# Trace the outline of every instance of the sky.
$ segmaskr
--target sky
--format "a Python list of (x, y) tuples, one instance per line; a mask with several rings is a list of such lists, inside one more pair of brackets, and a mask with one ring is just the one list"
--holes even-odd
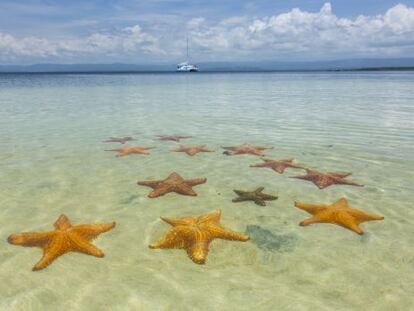
[(189, 38), (191, 60), (195, 62), (210, 61), (302, 61), (359, 58), (397, 58), (414, 56), (414, 0), (329, 0), (257, 0), (253, 1), (217, 0), (93, 0), (0, 0), (0, 64), (67, 63), (114, 63), (118, 62), (139, 64), (162, 63), (175, 63), (186, 59), (186, 38)]

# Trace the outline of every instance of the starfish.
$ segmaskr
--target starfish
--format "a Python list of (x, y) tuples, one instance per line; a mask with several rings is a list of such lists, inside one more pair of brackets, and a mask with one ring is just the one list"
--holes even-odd
[(54, 224), (55, 230), (47, 232), (26, 232), (10, 235), (7, 241), (11, 244), (29, 247), (37, 246), (43, 249), (43, 256), (39, 262), (33, 267), (33, 271), (40, 270), (52, 263), (58, 257), (69, 252), (78, 252), (98, 257), (104, 257), (104, 252), (89, 242), (100, 234), (109, 231), (115, 227), (115, 222), (104, 224), (85, 224), (72, 226), (67, 217), (62, 214)]
[(126, 156), (132, 154), (142, 154), (147, 155), (151, 153), (147, 150), (154, 149), (154, 147), (144, 147), (136, 146), (134, 147), (126, 147), (114, 149), (106, 150), (104, 151), (113, 151), (118, 152), (118, 153), (117, 157)]
[(364, 232), (359, 226), (360, 223), (374, 220), (383, 220), (385, 217), (366, 213), (358, 209), (352, 208), (348, 205), (348, 201), (346, 198), (342, 198), (330, 205), (320, 204), (310, 204), (295, 202), (295, 206), (308, 212), (313, 215), (313, 216), (300, 222), (300, 226), (306, 226), (315, 223), (327, 223), (336, 224), (362, 235)]
[(150, 248), (155, 249), (172, 249), (177, 248), (186, 250), (188, 255), (194, 263), (203, 264), (206, 262), (209, 246), (213, 239), (222, 239), (234, 241), (246, 241), (250, 239), (249, 236), (232, 231), (225, 228), (220, 224), (221, 211), (217, 210), (209, 214), (199, 216), (174, 219), (163, 217), (160, 218), (172, 226), (172, 227), (160, 241), (149, 245)]
[(272, 169), (277, 172), (281, 174), (285, 171), (285, 169), (289, 167), (292, 168), (304, 168), (303, 166), (299, 165), (293, 163), (294, 159), (289, 159), (276, 160), (268, 159), (261, 159), (265, 162), (264, 163), (254, 164), (255, 165), (250, 165), (250, 167), (261, 167), (259, 168), (267, 167)]
[(266, 205), (265, 201), (268, 200), (277, 200), (278, 196), (269, 195), (263, 193), (264, 187), (260, 187), (255, 190), (248, 192), (250, 191), (232, 190), (239, 196), (231, 201), (234, 202), (252, 201), (256, 204), (261, 206), (265, 206)]
[(166, 179), (162, 180), (148, 181), (144, 181), (138, 182), (138, 185), (147, 186), (154, 189), (149, 193), (148, 197), (153, 198), (159, 197), (171, 192), (174, 192), (179, 194), (192, 196), (196, 196), (198, 194), (191, 188), (204, 183), (208, 180), (205, 178), (199, 178), (195, 179), (185, 180), (178, 174), (176, 172), (172, 172)]
[(197, 145), (193, 146), (181, 146), (178, 148), (171, 151), (178, 152), (184, 152), (188, 154), (189, 156), (193, 156), (200, 152), (215, 152), (212, 150), (207, 149), (206, 150), (205, 145)]
[(187, 136), (173, 135), (158, 135), (158, 136), (160, 140), (169, 141), (173, 141), (178, 142), (182, 139), (186, 139), (191, 138), (191, 136)]
[(313, 182), (319, 189), (323, 189), (332, 185), (336, 184), (340, 184), (356, 186), (362, 187), (364, 186), (357, 183), (344, 179), (352, 173), (336, 172), (323, 173), (315, 170), (306, 169), (307, 174), (303, 176), (296, 176), (290, 178), (295, 178), (307, 180)]
[(131, 137), (128, 136), (124, 137), (109, 137), (111, 138), (105, 141), (102, 142), (108, 143), (115, 142), (119, 143), (124, 144), (129, 141), (133, 141), (134, 139)]
[(247, 144), (242, 144), (244, 145), (229, 147), (221, 147), (224, 149), (231, 152), (232, 153), (225, 153), (228, 155), (232, 154), (233, 155), (245, 154), (249, 154), (261, 156), (265, 156), (264, 155), (263, 151), (269, 149), (273, 149), (273, 147), (255, 146)]

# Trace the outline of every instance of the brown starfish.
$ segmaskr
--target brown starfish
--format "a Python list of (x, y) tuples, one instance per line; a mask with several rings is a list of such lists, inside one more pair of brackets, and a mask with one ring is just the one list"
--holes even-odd
[(114, 149), (106, 150), (104, 151), (113, 151), (118, 152), (118, 153), (117, 157), (126, 156), (132, 154), (142, 154), (147, 155), (151, 153), (148, 150), (154, 149), (154, 147), (144, 147), (136, 146), (134, 147), (126, 147)]
[(263, 150), (273, 149), (273, 147), (255, 146), (247, 144), (244, 144), (239, 146), (225, 147), (221, 147), (224, 149), (231, 152), (230, 154), (226, 152), (226, 154), (230, 155), (249, 154), (261, 156), (264, 156)]
[(212, 150), (207, 149), (206, 150), (205, 145), (197, 145), (193, 146), (181, 146), (178, 148), (171, 151), (178, 152), (184, 152), (188, 154), (189, 156), (193, 156), (201, 152), (215, 152)]
[(35, 246), (43, 249), (43, 258), (33, 267), (33, 271), (39, 270), (44, 268), (53, 262), (58, 257), (69, 252), (78, 252), (98, 257), (104, 257), (104, 253), (90, 242), (100, 234), (108, 231), (115, 227), (115, 222), (104, 224), (87, 224), (72, 226), (67, 217), (62, 214), (54, 224), (55, 230), (47, 232), (26, 232), (10, 235), (7, 241), (11, 244), (31, 247)]
[(147, 186), (154, 189), (149, 193), (148, 197), (153, 198), (159, 197), (171, 192), (174, 192), (183, 195), (195, 196), (198, 194), (191, 188), (204, 183), (208, 180), (205, 178), (199, 178), (195, 179), (185, 180), (178, 174), (176, 172), (172, 172), (167, 178), (163, 180), (147, 181), (142, 181), (137, 183), (138, 185)]
[(276, 196), (270, 195), (263, 193), (264, 187), (260, 187), (253, 191), (250, 191), (232, 190), (239, 196), (231, 201), (234, 202), (252, 201), (256, 204), (261, 206), (265, 206), (266, 204), (265, 200), (276, 200), (279, 198)]
[(319, 189), (323, 189), (332, 185), (336, 184), (340, 184), (356, 186), (362, 187), (364, 186), (357, 183), (344, 179), (352, 173), (338, 172), (334, 172), (324, 173), (313, 170), (307, 169), (306, 168), (307, 174), (303, 176), (296, 176), (290, 178), (295, 178), (307, 180), (313, 182)]
[(294, 159), (290, 158), (290, 159), (275, 160), (269, 159), (261, 159), (265, 162), (263, 163), (262, 163), (250, 165), (250, 167), (261, 167), (259, 168), (267, 167), (272, 169), (277, 172), (281, 174), (285, 171), (286, 168), (304, 168), (303, 166), (296, 164), (293, 163)]
[(188, 217), (176, 219), (161, 217), (161, 219), (171, 225), (172, 227), (167, 233), (164, 238), (157, 242), (149, 245), (150, 248), (155, 249), (173, 249), (177, 248), (186, 250), (188, 255), (194, 263), (200, 264), (204, 264), (206, 261), (210, 243), (215, 239), (223, 239), (233, 241), (246, 241), (250, 239), (249, 236), (232, 231), (225, 228), (220, 224), (221, 211), (217, 210), (209, 214), (193, 217)]
[(128, 136), (124, 137), (109, 137), (111, 138), (105, 141), (102, 142), (109, 143), (115, 142), (119, 143), (124, 144), (129, 141), (133, 141), (134, 139), (132, 137)]
[(342, 198), (330, 205), (320, 204), (310, 204), (295, 202), (295, 206), (308, 212), (313, 215), (313, 216), (300, 222), (300, 226), (306, 226), (315, 223), (327, 223), (336, 224), (353, 231), (361, 235), (365, 232), (358, 225), (363, 222), (375, 220), (383, 220), (385, 217), (366, 213), (358, 209), (352, 208), (348, 205), (348, 201), (346, 198)]
[(191, 136), (187, 136), (173, 135), (158, 135), (158, 136), (160, 140), (169, 141), (173, 141), (178, 142), (182, 139), (186, 139), (191, 138)]

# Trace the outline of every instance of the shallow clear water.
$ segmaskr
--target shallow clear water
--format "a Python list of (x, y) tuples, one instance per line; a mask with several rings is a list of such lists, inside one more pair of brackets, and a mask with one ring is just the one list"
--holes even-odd
[[(288, 74), (102, 75), (0, 75), (0, 310), (345, 310), (411, 310), (413, 305), (412, 290), (414, 283), (414, 186), (414, 73), (300, 73)], [(72, 253), (62, 256), (44, 270), (32, 273), (31, 268), (41, 257), (41, 249), (9, 245), (5, 239), (13, 232), (50, 230), (60, 213), (66, 214), (74, 224), (117, 221), (117, 228), (99, 237), (94, 243), (106, 253), (103, 259)], [(252, 240), (244, 243), (216, 240), (212, 243), (207, 263), (203, 266), (194, 264), (183, 250), (150, 250), (148, 244), (159, 239), (170, 226), (158, 220), (160, 215), (176, 217), (208, 213), (215, 209), (222, 209), (222, 223), (237, 231), (250, 233)], [(275, 146), (267, 155), (276, 159), (293, 157), (299, 162), (324, 171), (346, 171), (354, 173), (348, 178), (362, 184), (366, 187), (334, 186), (321, 190), (311, 183), (287, 177), (303, 174), (301, 170), (287, 169), (283, 176), (268, 169), (253, 169), (248, 166), (261, 160), (254, 156), (225, 156), (219, 146), (246, 143)], [(384, 216), (386, 220), (361, 224), (367, 234), (360, 236), (338, 226), (323, 224), (301, 227), (297, 224), (309, 215), (293, 206), (294, 201), (330, 203), (345, 195), (352, 206)], [(173, 170), (186, 178), (207, 177), (208, 183), (193, 188), (199, 196), (188, 197), (171, 194), (155, 199), (146, 198), (150, 188), (136, 186), (138, 180), (165, 178)], [(102, 143), (108, 136), (135, 136), (137, 145), (157, 147), (149, 156), (135, 155), (120, 158), (102, 150), (119, 145)], [(194, 136), (181, 144), (205, 144), (217, 152), (199, 154), (193, 157), (169, 151), (178, 143), (155, 140), (157, 134), (180, 134)], [(263, 207), (250, 203), (232, 203), (233, 189), (253, 189), (263, 185), (266, 192), (280, 195), (278, 199)]]

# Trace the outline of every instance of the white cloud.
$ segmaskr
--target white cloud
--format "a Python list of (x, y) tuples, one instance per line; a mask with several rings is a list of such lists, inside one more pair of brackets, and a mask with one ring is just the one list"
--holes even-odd
[(414, 50), (414, 9), (401, 4), (392, 7), (382, 15), (374, 16), (360, 16), (354, 19), (340, 18), (334, 14), (330, 3), (325, 3), (319, 12), (307, 12), (296, 8), (287, 13), (256, 19), (236, 19), (231, 23), (224, 21), (212, 24), (205, 20), (201, 21), (195, 25), (190, 22), (189, 26), (193, 44), (197, 46), (207, 54), (212, 52), (225, 54), (230, 51), (232, 56), (239, 55), (253, 55), (259, 52), (263, 55), (276, 57), (282, 55), (297, 54), (305, 57), (320, 56), (351, 55), (363, 55), (378, 56), (403, 54), (406, 49)]
[[(414, 8), (399, 4), (376, 16), (360, 16), (353, 18), (341, 18), (336, 15), (330, 3), (325, 3), (318, 12), (309, 12), (296, 8), (284, 13), (260, 18), (253, 18), (245, 16), (229, 16), (221, 20), (213, 21), (201, 16), (189, 20), (183, 32), (182, 21), (170, 18), (162, 21), (162, 25), (152, 19), (151, 29), (144, 31), (138, 24), (111, 32), (98, 32), (82, 37), (52, 39), (39, 37), (17, 37), (11, 34), (0, 32), (0, 61), (5, 62), (25, 60), (76, 59), (82, 60), (86, 57), (99, 61), (122, 59), (131, 59), (136, 60), (138, 56), (145, 60), (164, 59), (181, 57), (185, 48), (184, 31), (190, 36), (192, 57), (199, 60), (226, 59), (246, 59), (250, 60), (269, 59), (285, 59), (294, 58), (301, 59), (367, 56), (373, 57), (396, 56), (414, 56)], [(148, 28), (149, 21), (143, 22)]]
[(161, 55), (165, 53), (159, 46), (157, 38), (148, 33), (143, 31), (139, 24), (131, 27), (127, 27), (115, 33), (94, 33), (88, 36), (81, 38), (72, 38), (60, 40), (50, 40), (42, 38), (32, 37), (17, 38), (7, 33), (0, 33), (0, 60), (7, 61), (20, 58), (40, 58), (60, 57), (82, 55), (93, 55), (100, 56), (121, 54), (122, 55), (134, 55), (138, 53), (155, 55), (154, 54)]

